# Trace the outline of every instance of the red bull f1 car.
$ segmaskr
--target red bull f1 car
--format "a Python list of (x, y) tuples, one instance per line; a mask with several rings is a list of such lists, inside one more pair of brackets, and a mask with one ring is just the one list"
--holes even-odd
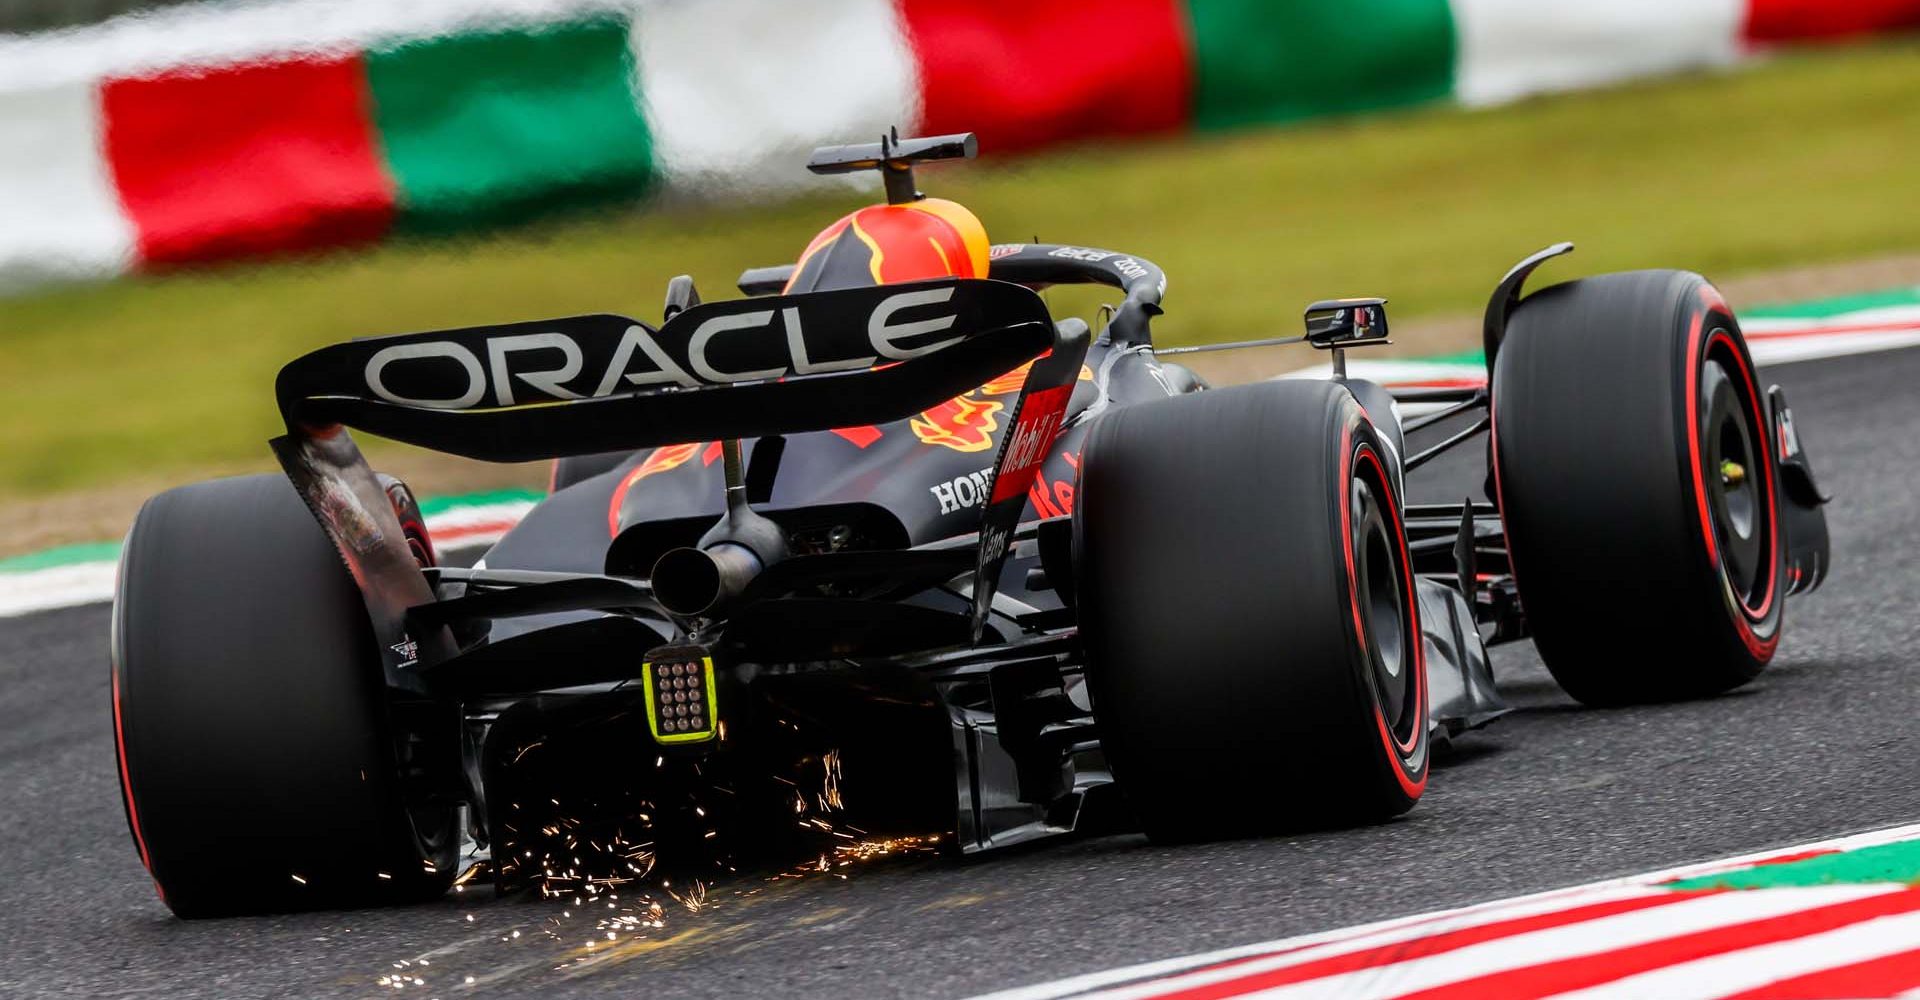
[[(878, 171), (888, 199), (835, 221), (790, 265), (747, 272), (740, 298), (703, 303), (687, 276), (670, 281), (660, 323), (604, 313), (364, 339), (319, 349), (286, 365), (274, 387), (286, 430), (271, 445), (285, 471), (170, 489), (145, 504), (126, 543), (112, 625), (113, 721), (125, 809), (135, 846), (168, 905), (182, 917), (407, 901), (444, 893), (467, 858), (490, 851), (494, 884), (507, 889), (574, 872), (589, 848), (618, 863), (728, 827), (751, 840), (922, 831), (965, 853), (1078, 831), (1130, 828), (1170, 841), (1376, 821), (1415, 806), (1438, 745), (1501, 714), (1486, 645), (1529, 638), (1569, 694), (1596, 706), (1707, 695), (1750, 681), (1775, 655), (1787, 596), (1818, 585), (1828, 562), (1822, 499), (1780, 389), (1762, 390), (1734, 315), (1707, 280), (1678, 270), (1599, 275), (1522, 294), (1530, 273), (1569, 245), (1530, 256), (1497, 284), (1485, 317), (1486, 386), (1389, 389), (1345, 374), (1346, 354), (1387, 340), (1383, 299), (1328, 299), (1258, 335), (1328, 350), (1336, 375), (1214, 389), (1153, 342), (1167, 278), (1146, 256), (1068, 244), (992, 244), (971, 212), (917, 190), (916, 164), (974, 155), (973, 137), (888, 138), (816, 151), (814, 172)], [(471, 567), (442, 565), (408, 488), (368, 468), (347, 427), (483, 461), (556, 460), (552, 494)], [(1406, 478), (1468, 441), (1488, 456), (1483, 498), (1409, 505)], [(1051, 315), (1037, 291), (1065, 283), (1109, 286), (1120, 301), (1090, 323)]]

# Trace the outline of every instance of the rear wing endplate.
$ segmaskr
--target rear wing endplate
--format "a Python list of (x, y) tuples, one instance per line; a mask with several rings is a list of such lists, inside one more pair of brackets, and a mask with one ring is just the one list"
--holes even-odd
[(1057, 324), (1050, 352), (1031, 365), (996, 456), (991, 489), (982, 518), (972, 598), (972, 642), (979, 643), (1012, 536), (1027, 505), (1029, 490), (1048, 456), (1064, 420), (1065, 412), (1085, 358), (1090, 339), (1089, 328), (1081, 321)]

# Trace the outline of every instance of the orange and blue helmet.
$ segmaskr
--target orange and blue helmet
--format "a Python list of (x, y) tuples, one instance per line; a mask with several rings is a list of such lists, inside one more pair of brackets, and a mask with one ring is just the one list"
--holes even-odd
[(867, 206), (840, 218), (817, 235), (803, 253), (783, 293), (787, 294), (880, 285), (952, 277), (978, 278), (987, 276), (990, 244), (984, 226), (972, 212), (954, 201), (923, 197), (910, 202)]

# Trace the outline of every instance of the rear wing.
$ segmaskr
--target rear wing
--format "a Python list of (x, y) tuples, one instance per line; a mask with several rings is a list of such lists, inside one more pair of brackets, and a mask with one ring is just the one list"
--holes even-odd
[(656, 328), (622, 316), (598, 315), (366, 339), (322, 348), (283, 367), (275, 391), (288, 432), (271, 443), (292, 482), (339, 551), (363, 596), (390, 685), (417, 688), (419, 663), (446, 660), (455, 646), (445, 625), (411, 625), (407, 612), (435, 598), (406, 544), (399, 520), (345, 427), (479, 460), (518, 461), (697, 441), (763, 436), (897, 421), (944, 402), (1032, 360), (996, 458), (993, 492), (982, 513), (973, 586), (972, 636), (977, 643), (1029, 487), (1056, 436), (1088, 345), (1085, 323), (1055, 325), (1035, 291), (985, 278), (945, 280), (693, 305)]
[(946, 280), (699, 304), (676, 314), (658, 329), (626, 317), (604, 314), (364, 339), (319, 349), (284, 366), (276, 383), (277, 402), (290, 431), (344, 425), (431, 449), (482, 460), (512, 462), (706, 440), (790, 433), (895, 421), (939, 404), (1048, 351), (1054, 340), (1052, 320), (1035, 292), (1010, 283), (977, 279)]

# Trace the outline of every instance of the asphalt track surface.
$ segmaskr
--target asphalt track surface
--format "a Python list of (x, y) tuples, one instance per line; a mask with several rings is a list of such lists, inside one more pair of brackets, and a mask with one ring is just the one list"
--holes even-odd
[[(409, 909), (180, 923), (159, 904), (133, 852), (118, 801), (109, 725), (104, 606), (0, 621), (0, 996), (372, 996), (393, 961), (430, 956), (411, 995), (606, 996), (955, 997), (1125, 964), (1559, 886), (1920, 818), (1920, 676), (1913, 671), (1920, 639), (1920, 349), (1796, 364), (1765, 373), (1788, 386), (1818, 473), (1830, 492), (1835, 568), (1824, 590), (1790, 605), (1781, 655), (1756, 685), (1713, 701), (1610, 711), (1584, 710), (1558, 691), (1524, 644), (1495, 653), (1502, 688), (1518, 711), (1475, 737), (1433, 779), (1425, 799), (1407, 818), (1364, 830), (1164, 848), (1131, 834), (1061, 842), (979, 859), (906, 858), (858, 867), (847, 880), (825, 877), (768, 882), (749, 872), (715, 886), (704, 912), (671, 911), (655, 940), (571, 977), (553, 970), (571, 950), (535, 932), (555, 904), (472, 893)], [(1620, 619), (1604, 637), (1624, 657), (1658, 655), (1660, 641)]]

